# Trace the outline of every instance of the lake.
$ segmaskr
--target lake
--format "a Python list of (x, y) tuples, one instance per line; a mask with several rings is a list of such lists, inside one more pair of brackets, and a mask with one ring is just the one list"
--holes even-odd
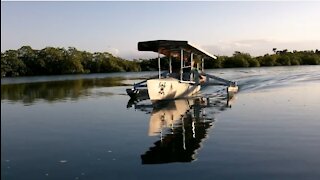
[(119, 179), (246, 179), (320, 179), (320, 66), (291, 66), (286, 67), (224, 69), (206, 70), (209, 73), (237, 81), (240, 91), (231, 100), (227, 99), (213, 87), (207, 87), (195, 98), (172, 101), (162, 106), (153, 107), (149, 100), (132, 102), (124, 90), (143, 78), (157, 74), (157, 72), (99, 74), (5, 78), (1, 79), (1, 179), (9, 180), (26, 179), (88, 179), (92, 180)]

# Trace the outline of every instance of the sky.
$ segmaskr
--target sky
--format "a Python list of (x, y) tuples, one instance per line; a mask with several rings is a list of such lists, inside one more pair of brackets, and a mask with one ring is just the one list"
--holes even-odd
[(116, 56), (128, 59), (132, 59), (156, 57), (156, 53), (140, 52), (136, 49), (138, 41), (159, 40), (186, 40), (215, 55), (231, 55), (236, 51), (246, 52), (256, 56), (272, 53), (272, 48), (294, 50), (311, 50), (320, 49), (320, 2), (249, 2), (211, 1), (202, 2), (196, 1), (175, 2), (167, 1), (157, 2), (153, 1), (125, 2), (121, 1), (115, 2), (108, 1), (104, 2), (19, 2), (1, 1), (1, 52), (11, 49), (17, 49), (27, 44), (34, 49), (41, 49), (49, 46), (56, 47), (74, 47), (80, 50), (92, 52), (109, 52)]

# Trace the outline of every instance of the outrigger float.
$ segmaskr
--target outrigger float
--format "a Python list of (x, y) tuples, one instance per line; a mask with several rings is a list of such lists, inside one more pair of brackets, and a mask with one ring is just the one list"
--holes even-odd
[[(158, 53), (158, 75), (147, 79), (133, 85), (134, 88), (126, 89), (128, 95), (132, 98), (142, 98), (146, 99), (149, 98), (153, 102), (165, 100), (170, 100), (184, 98), (192, 96), (196, 94), (205, 86), (227, 86), (227, 93), (235, 93), (238, 91), (238, 87), (235, 81), (227, 80), (204, 72), (204, 59), (216, 59), (217, 57), (193, 45), (187, 41), (161, 40), (156, 40), (154, 41), (146, 41), (138, 43), (138, 51), (150, 51)], [(169, 72), (162, 72), (161, 65), (161, 60), (160, 55), (162, 54), (169, 58)], [(180, 68), (176, 69), (172, 66), (172, 59), (180, 59)]]

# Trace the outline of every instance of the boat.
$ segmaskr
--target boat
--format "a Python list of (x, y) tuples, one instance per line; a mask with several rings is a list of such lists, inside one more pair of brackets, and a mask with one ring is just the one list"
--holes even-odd
[[(138, 42), (138, 51), (149, 51), (158, 53), (158, 75), (144, 80), (138, 83), (135, 83), (132, 88), (126, 89), (127, 94), (132, 98), (148, 98), (153, 102), (165, 100), (171, 100), (193, 96), (197, 94), (203, 87), (211, 85), (218, 86), (225, 86), (228, 93), (235, 93), (238, 91), (238, 87), (235, 81), (227, 80), (204, 72), (204, 62), (206, 59), (213, 60), (218, 58), (187, 41), (169, 40), (154, 40), (152, 41), (146, 41)], [(169, 62), (168, 72), (163, 72), (161, 65), (161, 54), (170, 59)], [(180, 60), (180, 67), (173, 67), (171, 63), (175, 60)]]

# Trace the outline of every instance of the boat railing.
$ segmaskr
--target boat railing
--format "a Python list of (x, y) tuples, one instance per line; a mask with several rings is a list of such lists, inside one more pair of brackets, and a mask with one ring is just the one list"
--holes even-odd
[[(148, 80), (153, 79), (159, 76), (157, 75), (150, 77), (149, 78), (137, 83), (134, 83), (133, 88), (136, 89), (140, 87), (147, 87), (147, 85), (143, 83), (146, 83)], [(168, 73), (166, 70), (165, 72), (161, 73), (161, 77), (166, 77)]]
[(194, 81), (192, 81), (180, 80), (181, 83), (185, 83), (192, 84), (192, 85), (197, 83)]
[(191, 66), (183, 66), (182, 69), (189, 68), (191, 68)]

